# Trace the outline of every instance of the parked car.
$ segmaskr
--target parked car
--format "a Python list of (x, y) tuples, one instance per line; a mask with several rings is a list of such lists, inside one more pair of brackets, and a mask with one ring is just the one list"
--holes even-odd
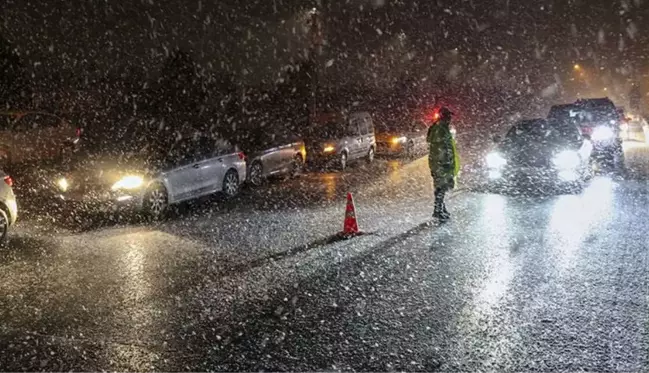
[(579, 127), (583, 135), (591, 139), (593, 145), (592, 160), (606, 168), (611, 168), (615, 170), (620, 170), (624, 168), (624, 155), (620, 133), (622, 119), (618, 110), (610, 99), (605, 98), (579, 100), (572, 104), (552, 106), (547, 118), (556, 123), (573, 123)]
[(326, 167), (333, 166), (341, 170), (346, 169), (349, 163), (360, 159), (366, 159), (369, 164), (374, 160), (376, 148), (376, 140), (374, 130), (374, 125), (371, 115), (367, 112), (354, 112), (347, 116), (336, 114), (323, 116), (312, 123), (309, 129), (306, 142), (307, 162), (313, 165)]
[(271, 176), (286, 175), (296, 175), (302, 170), (306, 159), (306, 152), (305, 145), (303, 141), (294, 136), (275, 136), (270, 134), (268, 135), (259, 135), (243, 147), (248, 156), (247, 160), (248, 170), (247, 174), (249, 182), (255, 185), (260, 185), (267, 178)]
[(154, 146), (150, 144), (126, 149), (120, 146), (97, 153), (87, 154), (83, 151), (78, 152), (68, 166), (66, 171), (52, 182), (57, 200), (65, 207), (79, 208), (88, 211), (135, 210), (144, 212), (151, 217), (158, 218), (164, 215), (170, 205), (219, 192), (231, 197), (237, 194), (241, 184), (246, 180), (246, 168), (245, 155), (228, 141), (204, 136), (199, 136), (177, 140), (170, 146)]
[(592, 148), (591, 142), (583, 137), (576, 126), (563, 123), (549, 123), (546, 119), (521, 120), (509, 129), (503, 141), (496, 137), (497, 144), (494, 150), (486, 156), (485, 162), (489, 181), (491, 186), (512, 190), (545, 187), (563, 187), (580, 188), (591, 175), (592, 170), (589, 164), (589, 159)]
[(397, 119), (388, 119), (376, 124), (376, 132), (377, 154), (384, 155), (402, 155), (411, 158), (426, 151), (427, 147), (426, 138), (428, 127), (424, 120), (418, 119), (413, 120), (405, 118), (401, 120)]
[(15, 165), (57, 159), (64, 152), (79, 142), (82, 130), (59, 116), (52, 114), (40, 112), (1, 112), (0, 117), (0, 157), (6, 165)]
[(18, 212), (16, 200), (12, 187), (13, 185), (13, 179), (3, 171), (0, 171), (0, 177), (4, 180), (0, 185), (0, 245), (5, 245), (7, 241), (10, 228), (13, 226), (16, 221)]

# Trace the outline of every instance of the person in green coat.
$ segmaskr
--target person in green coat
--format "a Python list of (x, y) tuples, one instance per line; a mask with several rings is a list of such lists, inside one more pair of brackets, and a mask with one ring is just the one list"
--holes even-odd
[(448, 108), (442, 107), (439, 113), (439, 120), (431, 125), (428, 130), (427, 137), (427, 141), (429, 145), (429, 154), (428, 159), (432, 177), (434, 181), (435, 195), (434, 210), (433, 217), (443, 221), (450, 219), (450, 214), (446, 208), (444, 197), (447, 192), (455, 187), (456, 178), (459, 172), (459, 159), (454, 138), (452, 134), (450, 126), (453, 114)]

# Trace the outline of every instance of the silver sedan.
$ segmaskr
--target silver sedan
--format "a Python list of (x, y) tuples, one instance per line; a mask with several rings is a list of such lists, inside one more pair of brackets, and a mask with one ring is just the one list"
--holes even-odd
[(103, 211), (119, 210), (125, 208), (132, 208), (143, 211), (151, 217), (156, 218), (162, 217), (170, 205), (219, 192), (231, 197), (237, 194), (241, 185), (246, 179), (246, 168), (245, 155), (227, 141), (203, 137), (182, 140), (176, 143), (160, 157), (155, 159), (143, 157), (107, 157), (82, 160), (71, 172), (55, 181), (58, 199), (63, 203), (67, 203), (79, 208)]
[(305, 144), (301, 141), (295, 141), (288, 140), (286, 141), (279, 141), (267, 143), (258, 150), (249, 154), (248, 163), (249, 167), (248, 176), (248, 180), (254, 185), (260, 185), (267, 177), (278, 175), (295, 175), (303, 168), (306, 157)]

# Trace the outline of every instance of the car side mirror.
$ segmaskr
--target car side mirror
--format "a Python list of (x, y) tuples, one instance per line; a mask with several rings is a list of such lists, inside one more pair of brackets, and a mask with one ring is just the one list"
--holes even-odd
[(500, 143), (502, 141), (502, 137), (499, 135), (495, 135), (492, 137), (492, 141), (495, 143)]

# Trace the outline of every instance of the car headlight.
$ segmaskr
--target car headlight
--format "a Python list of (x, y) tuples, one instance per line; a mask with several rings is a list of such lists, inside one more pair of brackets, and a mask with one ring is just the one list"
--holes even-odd
[(66, 178), (64, 176), (56, 181), (56, 184), (58, 187), (62, 192), (66, 192), (68, 190), (69, 186), (69, 184)]
[(592, 133), (591, 137), (593, 141), (603, 141), (611, 139), (615, 136), (614, 131), (610, 128), (608, 127), (602, 126), (594, 129)]
[(324, 147), (323, 152), (326, 153), (330, 153), (335, 151), (335, 147), (331, 145), (328, 145)]
[(507, 161), (506, 160), (500, 153), (496, 152), (490, 152), (486, 157), (486, 162), (488, 167), (492, 169), (499, 169), (506, 165)]
[(123, 189), (129, 190), (138, 188), (142, 186), (144, 182), (143, 178), (139, 176), (125, 176), (114, 184), (111, 188), (113, 191)]
[(407, 141), (407, 138), (405, 137), (396, 137), (392, 139), (392, 143), (395, 144), (399, 144), (403, 143)]
[(568, 169), (574, 169), (578, 167), (581, 161), (581, 159), (578, 152), (570, 150), (564, 150), (556, 155), (553, 160), (554, 165), (558, 168), (563, 170)]

